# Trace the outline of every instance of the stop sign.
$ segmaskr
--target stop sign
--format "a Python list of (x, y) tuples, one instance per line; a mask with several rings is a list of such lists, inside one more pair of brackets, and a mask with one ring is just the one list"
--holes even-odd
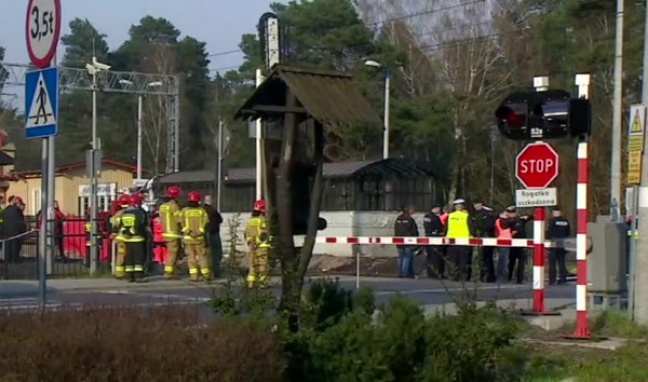
[(528, 189), (542, 189), (548, 187), (557, 177), (559, 173), (559, 155), (549, 144), (542, 142), (537, 142), (526, 145), (516, 157), (516, 161), (515, 166), (517, 179)]

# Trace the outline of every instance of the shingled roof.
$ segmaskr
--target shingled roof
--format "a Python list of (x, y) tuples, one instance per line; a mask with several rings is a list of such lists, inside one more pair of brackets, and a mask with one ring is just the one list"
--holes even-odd
[(280, 112), (255, 109), (256, 105), (271, 106), (284, 106), (286, 97), (286, 88), (290, 88), (301, 105), (311, 117), (324, 124), (365, 124), (382, 125), (381, 119), (365, 98), (353, 83), (351, 75), (338, 72), (315, 69), (307, 69), (281, 65), (276, 65), (266, 79), (245, 102), (235, 114), (235, 119), (276, 119), (281, 116)]

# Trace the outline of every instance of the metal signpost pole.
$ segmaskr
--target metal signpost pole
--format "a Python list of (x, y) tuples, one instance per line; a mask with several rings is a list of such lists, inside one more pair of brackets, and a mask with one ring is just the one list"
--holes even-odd
[(627, 150), (628, 157), (627, 184), (632, 186), (632, 194), (631, 201), (626, 201), (626, 206), (629, 206), (627, 214), (632, 216), (631, 227), (629, 234), (629, 238), (628, 291), (628, 309), (631, 319), (634, 319), (635, 285), (636, 281), (635, 274), (637, 241), (636, 234), (638, 219), (637, 220), (639, 196), (639, 188), (637, 187), (640, 183), (642, 178), (642, 161), (647, 110), (646, 105), (632, 105), (630, 111), (630, 116), (628, 132), (628, 143)]
[(61, 27), (61, 7), (60, 0), (29, 0), (27, 10), (26, 34), (27, 50), (32, 63), (38, 70), (27, 73), (25, 81), (25, 98), (26, 138), (42, 138), (42, 170), (39, 245), (39, 259), (38, 263), (39, 277), (39, 308), (43, 311), (46, 306), (47, 295), (48, 249), (53, 248), (52, 244), (53, 224), (49, 222), (53, 219), (54, 179), (54, 137), (57, 133), (58, 127), (58, 95), (59, 75), (57, 67), (51, 67), (52, 63), (55, 58)]
[(136, 169), (136, 177), (139, 182), (142, 178), (142, 137), (143, 133), (142, 129), (143, 109), (143, 99), (142, 95), (138, 95), (138, 106), (137, 129), (137, 155), (136, 162), (137, 160)]
[[(97, 136), (97, 82), (96, 80), (97, 74), (95, 69), (92, 73), (92, 140), (91, 144), (92, 148), (91, 163), (91, 179), (90, 202), (90, 253), (87, 255), (90, 256), (90, 274), (93, 275), (97, 272), (98, 253), (97, 242), (97, 192), (98, 186), (97, 171), (99, 164), (97, 164), (97, 156), (96, 154), (98, 149)], [(93, 56), (93, 62), (97, 61)]]
[(622, 92), (623, 72), (623, 38), (624, 16), (624, 0), (617, 0), (615, 46), (614, 81), (613, 116), (611, 158), (610, 193), (610, 214), (613, 221), (618, 221), (620, 215), (621, 187), (621, 168), (622, 146), (621, 142), (622, 136), (622, 101), (623, 96)]
[(223, 121), (219, 118), (218, 135), (218, 153), (217, 174), (218, 178), (217, 179), (217, 194), (216, 207), (219, 212), (221, 212), (222, 190), (222, 185), (223, 177), (222, 172), (223, 168), (222, 164), (223, 164)]

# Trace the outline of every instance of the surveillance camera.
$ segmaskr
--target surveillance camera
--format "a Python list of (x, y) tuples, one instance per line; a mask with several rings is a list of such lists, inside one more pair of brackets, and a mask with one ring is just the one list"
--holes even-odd
[(112, 66), (108, 65), (95, 61), (93, 64), (94, 67), (100, 70), (104, 71), (108, 71), (111, 67)]
[(89, 64), (86, 64), (85, 68), (91, 75), (95, 74), (97, 70), (96, 69), (93, 65)]
[(108, 65), (101, 63), (96, 60), (96, 57), (93, 57), (92, 61), (92, 65), (97, 69), (106, 71), (110, 69), (112, 67)]

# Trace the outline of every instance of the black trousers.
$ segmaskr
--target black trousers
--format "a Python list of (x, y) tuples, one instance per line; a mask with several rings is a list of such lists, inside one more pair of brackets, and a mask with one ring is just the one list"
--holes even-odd
[(558, 268), (558, 281), (561, 283), (565, 283), (567, 275), (566, 260), (566, 250), (563, 248), (551, 248), (549, 251), (549, 280), (550, 284), (555, 284), (557, 276), (556, 268)]
[(481, 257), (482, 267), (480, 277), (481, 280), (488, 283), (492, 283), (496, 281), (495, 269), (494, 262), (494, 255), (495, 247), (490, 246), (486, 246), (481, 248)]
[(468, 281), (471, 279), (472, 269), (472, 246), (449, 246), (447, 250), (447, 257), (452, 262), (453, 266), (452, 278), (457, 281)]
[(426, 246), (426, 270), (428, 278), (437, 278), (441, 279), (445, 277), (445, 267), (447, 246)]
[(511, 247), (509, 253), (508, 276), (508, 280), (511, 281), (513, 280), (513, 273), (516, 267), (517, 262), (517, 269), (515, 274), (516, 278), (516, 283), (521, 284), (523, 283), (524, 279), (526, 256), (525, 248), (515, 247)]
[(140, 278), (143, 277), (144, 271), (144, 267), (146, 259), (146, 241), (140, 242), (126, 242), (125, 245), (126, 253), (125, 260), (125, 264), (127, 272), (131, 270), (132, 275), (136, 278)]

